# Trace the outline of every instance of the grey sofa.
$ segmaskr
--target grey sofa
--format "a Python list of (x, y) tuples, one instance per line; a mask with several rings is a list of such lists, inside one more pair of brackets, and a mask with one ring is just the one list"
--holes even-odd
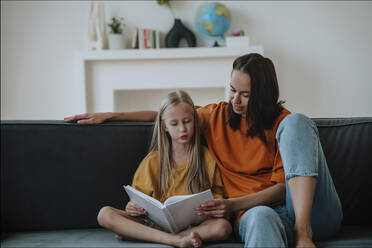
[[(152, 130), (153, 123), (127, 122), (114, 122), (97, 125), (82, 125), (67, 123), (60, 121), (1, 121), (1, 247), (169, 247), (164, 245), (139, 242), (117, 241), (112, 232), (99, 228), (96, 218), (99, 208), (108, 205), (123, 209), (128, 199), (121, 186), (131, 183), (132, 177), (140, 161), (146, 154)], [(330, 240), (316, 242), (319, 247), (372, 247), (372, 192), (372, 118), (343, 118), (341, 119), (314, 119), (318, 126), (323, 147), (334, 182), (342, 202), (344, 213), (343, 225), (339, 234)], [(241, 243), (232, 240), (222, 243), (208, 244), (207, 247), (244, 247)]]

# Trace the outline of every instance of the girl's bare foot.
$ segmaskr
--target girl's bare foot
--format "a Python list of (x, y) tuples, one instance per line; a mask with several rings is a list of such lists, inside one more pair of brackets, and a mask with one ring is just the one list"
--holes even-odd
[(190, 234), (181, 238), (179, 245), (179, 247), (191, 247), (189, 246), (196, 247), (202, 247), (202, 241), (198, 233), (196, 232), (191, 232)]

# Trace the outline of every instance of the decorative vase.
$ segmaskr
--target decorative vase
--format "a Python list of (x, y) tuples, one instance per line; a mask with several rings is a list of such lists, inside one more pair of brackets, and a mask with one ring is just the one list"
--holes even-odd
[(125, 36), (122, 34), (109, 34), (109, 49), (115, 50), (120, 49), (125, 49), (126, 47)]
[(168, 48), (172, 48), (179, 47), (179, 43), (182, 38), (183, 38), (187, 41), (188, 47), (196, 47), (196, 38), (192, 31), (190, 30), (185, 26), (183, 24), (180, 19), (175, 19), (174, 24), (170, 31), (167, 34), (165, 38), (165, 46)]
[(89, 46), (90, 50), (98, 50), (107, 49), (108, 45), (106, 33), (104, 9), (104, 4), (102, 3), (97, 3), (91, 2), (88, 23)]

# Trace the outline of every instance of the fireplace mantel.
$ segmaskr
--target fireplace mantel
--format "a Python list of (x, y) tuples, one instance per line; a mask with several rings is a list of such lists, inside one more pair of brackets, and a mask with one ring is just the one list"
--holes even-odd
[(77, 60), (80, 65), (80, 75), (79, 80), (82, 84), (85, 102), (84, 108), (87, 112), (132, 111), (143, 109), (151, 109), (156, 110), (161, 99), (168, 92), (176, 88), (184, 89), (189, 92), (196, 104), (200, 105), (225, 99), (225, 87), (229, 80), (233, 60), (240, 55), (248, 53), (258, 53), (263, 54), (263, 46), (254, 46), (252, 47), (230, 48), (223, 47), (213, 48), (169, 48), (145, 50), (122, 50), (86, 51), (77, 53)]

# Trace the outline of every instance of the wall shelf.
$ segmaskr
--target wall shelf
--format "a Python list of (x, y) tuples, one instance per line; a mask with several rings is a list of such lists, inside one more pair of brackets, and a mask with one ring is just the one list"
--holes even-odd
[(219, 47), (215, 47), (179, 48), (171, 48), (149, 49), (135, 49), (113, 50), (89, 51), (80, 52), (79, 55), (83, 61), (91, 61), (114, 60), (124, 60), (151, 59), (176, 59), (199, 58), (207, 58), (230, 57), (236, 57), (246, 53), (258, 53), (263, 54), (263, 46), (253, 46), (251, 47), (239, 47), (235, 48)]

